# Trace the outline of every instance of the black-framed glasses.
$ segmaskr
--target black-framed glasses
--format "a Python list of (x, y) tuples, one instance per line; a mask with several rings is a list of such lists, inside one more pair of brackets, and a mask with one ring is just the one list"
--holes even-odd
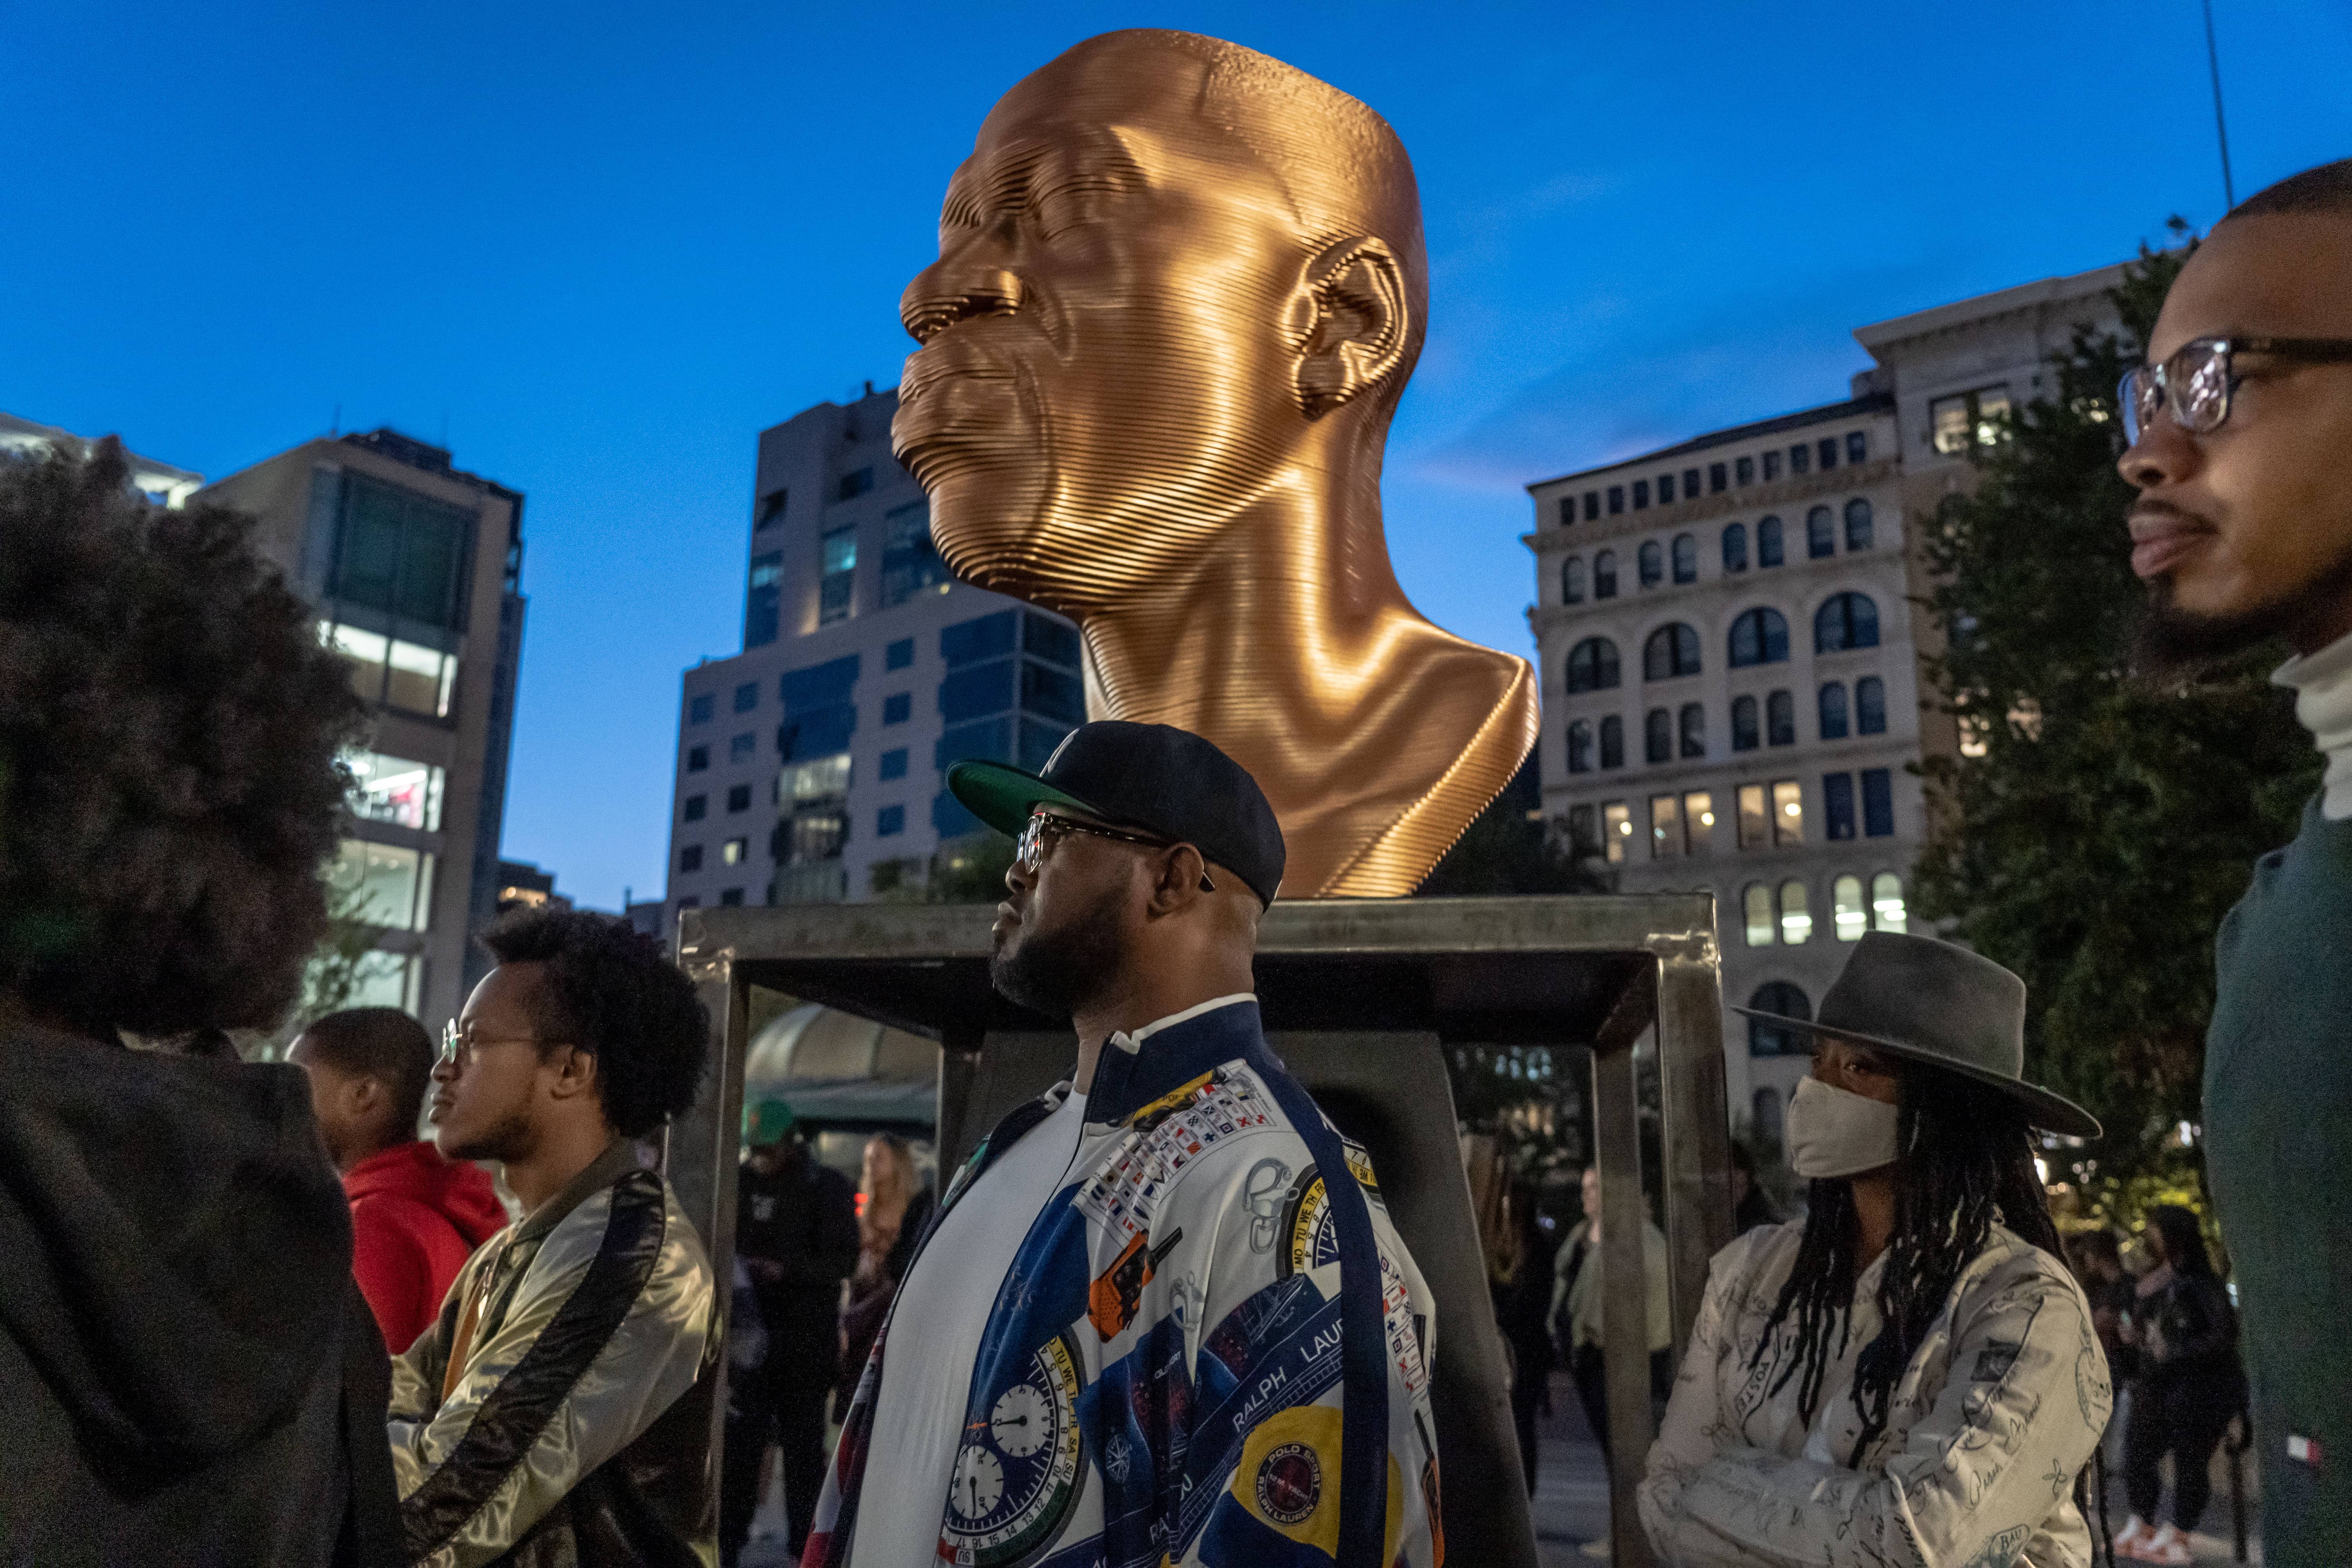
[[(1174, 848), (1176, 841), (1097, 826), (1040, 811), (1029, 816), (1015, 842), (1016, 859), (1024, 869), (1034, 876), (1057, 840), (1065, 836), (1080, 834), (1160, 849)], [(1204, 869), (1201, 880), (1201, 891), (1214, 892), (1216, 886)]]
[(460, 1030), (455, 1019), (445, 1022), (442, 1050), (438, 1060), (454, 1064), (461, 1073), (468, 1068), (483, 1047), (505, 1043), (542, 1044), (536, 1037), (514, 1037), (493, 1038), (478, 1038)]
[(2126, 373), (2118, 385), (2117, 399), (2127, 443), (2137, 444), (2160, 410), (2168, 412), (2179, 429), (2193, 434), (2211, 434), (2226, 424), (2238, 382), (2233, 361), (2238, 353), (2263, 353), (2305, 363), (2352, 363), (2352, 339), (2246, 337), (2195, 339), (2159, 363), (2137, 365)]

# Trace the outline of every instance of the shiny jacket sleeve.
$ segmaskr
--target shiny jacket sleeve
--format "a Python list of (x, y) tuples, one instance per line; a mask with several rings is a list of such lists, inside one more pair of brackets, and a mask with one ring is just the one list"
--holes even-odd
[[(653, 1173), (637, 1173), (583, 1203), (547, 1235), (494, 1331), (478, 1339), (449, 1399), (437, 1399), (453, 1311), (395, 1364), (390, 1434), (405, 1541), (411, 1560), (436, 1568), (479, 1568), (510, 1550), (581, 1480), (635, 1439), (696, 1381), (709, 1336), (714, 1288), (698, 1241)], [(460, 1291), (491, 1261), (485, 1255), (460, 1278)]]
[(2058, 1510), (2105, 1426), (2110, 1402), (2104, 1362), (2081, 1291), (2058, 1266), (2036, 1253), (2031, 1268), (2007, 1268), (1978, 1289), (1963, 1288), (1951, 1318), (1948, 1369), (1940, 1389), (1920, 1389), (1908, 1375), (1896, 1395), (1928, 1404), (1900, 1443), (1860, 1470), (1769, 1453), (1717, 1437), (1713, 1457), (1701, 1458), (1703, 1414), (1679, 1385), (1680, 1420), (1673, 1410), (1639, 1495), (1644, 1527), (1662, 1563), (1685, 1568), (1881, 1568), (1886, 1564), (2009, 1565)]

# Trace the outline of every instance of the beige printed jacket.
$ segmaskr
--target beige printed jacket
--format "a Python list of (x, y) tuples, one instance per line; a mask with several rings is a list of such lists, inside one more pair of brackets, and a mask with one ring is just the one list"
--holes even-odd
[(1881, 1327), (1875, 1303), (1884, 1256), (1858, 1279), (1848, 1331), (1835, 1340), (1812, 1422), (1800, 1415), (1797, 1377), (1781, 1378), (1795, 1356), (1796, 1326), (1785, 1321), (1765, 1345), (1765, 1324), (1799, 1250), (1801, 1223), (1749, 1231), (1715, 1257), (1699, 1318), (1638, 1494), (1643, 1525), (1662, 1563), (1695, 1568), (2089, 1568), (2091, 1538), (2072, 1497), (2075, 1479), (2104, 1431), (2111, 1404), (2108, 1371), (2083, 1292), (2061, 1263), (2001, 1226), (1958, 1279), (1946, 1307), (1895, 1386), (1886, 1428), (1855, 1456), (1863, 1423), (1851, 1394), (1855, 1363)]

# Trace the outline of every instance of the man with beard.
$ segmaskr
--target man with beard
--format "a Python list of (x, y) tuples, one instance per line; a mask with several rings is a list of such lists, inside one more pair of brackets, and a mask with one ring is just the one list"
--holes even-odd
[(1255, 931), (1282, 879), (1285, 845), (1271, 807), (1249, 773), (1202, 737), (1166, 726), (1101, 721), (1077, 729), (1037, 774), (975, 761), (950, 769), (948, 786), (977, 816), (1019, 838), (992, 934), (992, 979), (1007, 998), (1076, 1028), (1073, 1076), (1001, 1122), (956, 1174), (866, 1361), (803, 1568), (895, 1568), (929, 1562), (1339, 1563), (1346, 1568), (1434, 1568), (1443, 1553), (1427, 1370), (1436, 1331), (1430, 1295), (1387, 1215), (1368, 1157), (1334, 1130), (1265, 1045), (1252, 985)]
[(709, 1047), (709, 1018), (690, 983), (655, 942), (614, 916), (543, 907), (513, 911), (481, 938), (499, 963), (472, 992), (433, 1071), (432, 1115), (441, 1152), (455, 1160), (497, 1160), (524, 1217), (481, 1245), (457, 1277), (436, 1321), (394, 1365), (390, 1437), (408, 1559), (437, 1568), (562, 1563), (578, 1568), (713, 1561), (718, 1551), (709, 1460), (713, 1281), (701, 1244), (663, 1178), (640, 1162), (637, 1142), (693, 1103)]
[(2151, 585), (2141, 663), (2164, 674), (2281, 637), (2296, 654), (2273, 678), (2297, 692), (2296, 712), (2328, 756), (2326, 779), (2293, 844), (2258, 861), (2252, 888), (2222, 924), (2204, 1089), (2207, 1168), (2240, 1285), (2263, 1491), (2265, 1552), (2274, 1568), (2352, 1563), (2352, 1344), (2341, 1327), (2352, 1312), (2352, 1149), (2338, 1131), (2352, 1115), (2352, 495), (2339, 471), (2352, 447), (2352, 159), (2298, 174), (2250, 198), (2217, 225), (2172, 284), (2141, 365), (2120, 389), (2129, 446), (2119, 468), (2141, 493), (2130, 517), (2134, 568)]

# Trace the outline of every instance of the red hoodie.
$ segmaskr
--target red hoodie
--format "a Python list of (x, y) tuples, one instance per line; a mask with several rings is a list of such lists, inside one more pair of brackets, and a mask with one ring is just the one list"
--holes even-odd
[(353, 1271), (392, 1354), (400, 1355), (430, 1326), (458, 1271), (475, 1249), (509, 1222), (488, 1176), (473, 1164), (446, 1160), (432, 1144), (419, 1140), (387, 1149), (353, 1165), (343, 1176), (353, 1235)]

